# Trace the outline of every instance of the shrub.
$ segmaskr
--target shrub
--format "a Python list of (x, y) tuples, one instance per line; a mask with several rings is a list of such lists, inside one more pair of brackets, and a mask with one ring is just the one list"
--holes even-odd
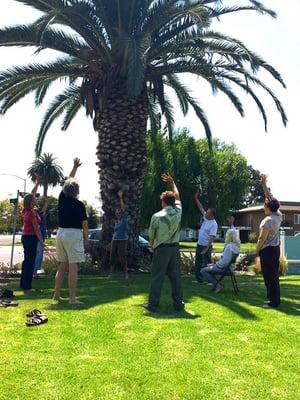
[[(279, 272), (280, 276), (282, 276), (286, 275), (288, 267), (288, 261), (286, 257), (285, 256), (281, 256), (283, 257), (280, 257), (279, 266)], [(254, 271), (256, 275), (261, 274), (261, 266), (260, 259), (261, 258), (257, 257), (255, 262)]]
[[(43, 262), (43, 269), (45, 274), (48, 275), (55, 275), (58, 269), (59, 265), (59, 263), (54, 255), (55, 254), (48, 253)], [(84, 275), (95, 275), (99, 274), (99, 268), (89, 262), (79, 263), (79, 274)]]
[(194, 271), (195, 263), (195, 252), (181, 252), (181, 269), (183, 273), (190, 274)]
[(6, 263), (0, 262), (0, 277), (2, 278), (15, 277), (18, 275), (19, 275), (20, 270), (20, 266), (19, 264), (13, 265), (11, 268), (9, 263)]
[(255, 232), (251, 232), (249, 235), (249, 242), (252, 243), (256, 243), (257, 239), (257, 234)]

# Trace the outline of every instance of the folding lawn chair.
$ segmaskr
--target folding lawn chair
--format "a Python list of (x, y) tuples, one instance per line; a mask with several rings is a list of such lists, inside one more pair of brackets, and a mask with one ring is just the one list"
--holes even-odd
[(230, 276), (232, 284), (235, 293), (236, 295), (239, 291), (238, 283), (237, 282), (234, 272), (236, 266), (235, 265), (236, 260), (239, 254), (233, 254), (232, 258), (230, 262), (226, 268), (219, 272), (213, 272), (212, 274), (216, 277), (217, 281), (217, 283), (220, 283), (226, 276)]

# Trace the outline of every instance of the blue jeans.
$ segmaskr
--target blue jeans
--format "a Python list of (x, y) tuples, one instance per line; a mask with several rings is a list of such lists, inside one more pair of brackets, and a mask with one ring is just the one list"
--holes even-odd
[(44, 247), (42, 246), (40, 241), (38, 241), (37, 246), (36, 254), (35, 263), (34, 271), (36, 272), (41, 269), (42, 264), (43, 260), (44, 251)]
[(20, 286), (24, 290), (28, 290), (32, 288), (32, 281), (34, 269), (38, 238), (34, 235), (22, 235), (21, 241), (22, 241), (24, 252), (24, 260), (22, 264), (22, 268)]
[(217, 281), (214, 275), (213, 275), (214, 273), (219, 274), (217, 273), (222, 273), (223, 271), (222, 269), (217, 267), (216, 264), (211, 265), (213, 266), (209, 266), (201, 269), (201, 272), (200, 272), (203, 278), (207, 280), (208, 282), (214, 284), (212, 285), (216, 285), (217, 283)]

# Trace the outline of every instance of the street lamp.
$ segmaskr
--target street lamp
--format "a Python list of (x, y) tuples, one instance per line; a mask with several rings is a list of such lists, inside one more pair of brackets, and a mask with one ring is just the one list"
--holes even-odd
[(24, 193), (26, 193), (26, 178), (23, 178), (17, 175), (13, 174), (5, 173), (1, 173), (0, 175), (5, 176), (10, 176), (23, 180), (24, 184)]

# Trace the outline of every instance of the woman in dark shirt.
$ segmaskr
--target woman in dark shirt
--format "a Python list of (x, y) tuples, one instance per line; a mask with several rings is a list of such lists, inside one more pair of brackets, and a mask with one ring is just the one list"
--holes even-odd
[(56, 275), (55, 282), (54, 300), (60, 301), (60, 291), (63, 281), (65, 273), (68, 269), (69, 301), (70, 304), (80, 304), (81, 302), (76, 299), (76, 291), (78, 275), (78, 263), (85, 261), (84, 249), (87, 245), (88, 241), (88, 227), (86, 211), (83, 203), (77, 199), (79, 192), (79, 185), (74, 179), (77, 170), (81, 164), (79, 159), (75, 157), (73, 168), (68, 179), (65, 183), (62, 191), (59, 197), (58, 206), (59, 228), (57, 235), (56, 242), (57, 259), (60, 265)]

